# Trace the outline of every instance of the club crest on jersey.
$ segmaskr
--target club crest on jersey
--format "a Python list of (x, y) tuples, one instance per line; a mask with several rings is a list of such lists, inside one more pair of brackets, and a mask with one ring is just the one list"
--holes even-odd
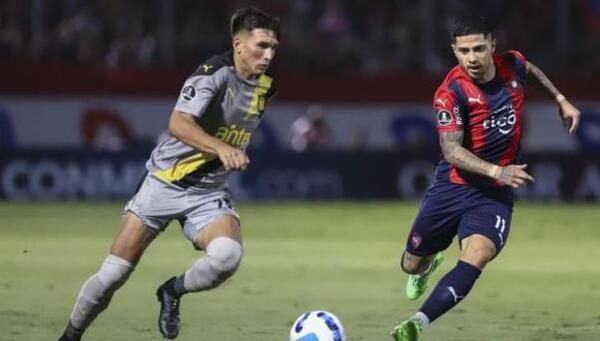
[(453, 116), (452, 115), (449, 111), (445, 110), (441, 110), (437, 112), (437, 114), (438, 124), (441, 126), (447, 126), (451, 124), (453, 120)]
[(181, 96), (184, 100), (189, 101), (190, 101), (195, 98), (196, 94), (196, 92), (195, 88), (191, 85), (188, 85), (183, 88)]
[(411, 236), (410, 241), (413, 248), (417, 249), (421, 244), (422, 238), (418, 234), (414, 233)]

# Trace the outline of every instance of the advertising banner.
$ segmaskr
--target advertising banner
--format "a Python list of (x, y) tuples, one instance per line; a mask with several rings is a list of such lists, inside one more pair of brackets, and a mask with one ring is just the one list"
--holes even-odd
[[(410, 155), (394, 152), (326, 152), (304, 153), (254, 151), (250, 154), (251, 166), (247, 171), (233, 174), (230, 179), (230, 186), (238, 200), (344, 200), (399, 199), (412, 200), (421, 198), (432, 178), (438, 157), (433, 153), (428, 157)], [(147, 149), (116, 153), (81, 150), (48, 151), (20, 150), (0, 153), (0, 199), (14, 201), (79, 200), (125, 200), (133, 194), (145, 170), (144, 164), (149, 153)], [(532, 154), (526, 156), (529, 172), (536, 178), (535, 182), (517, 190), (517, 197), (524, 200), (541, 201), (600, 201), (600, 157), (563, 154)]]

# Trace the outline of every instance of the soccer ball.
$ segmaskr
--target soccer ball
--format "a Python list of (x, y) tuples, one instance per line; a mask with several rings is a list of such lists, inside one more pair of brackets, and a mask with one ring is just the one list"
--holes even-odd
[(290, 341), (345, 341), (344, 329), (339, 319), (334, 315), (326, 311), (316, 310), (314, 311), (306, 312), (296, 319), (290, 331)]

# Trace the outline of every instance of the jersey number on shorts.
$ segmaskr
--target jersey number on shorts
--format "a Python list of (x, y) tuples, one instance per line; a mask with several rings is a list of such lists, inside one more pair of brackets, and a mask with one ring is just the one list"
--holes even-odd
[(505, 230), (506, 224), (506, 220), (501, 217), (502, 216), (496, 215), (496, 219), (495, 228), (500, 231), (499, 232), (498, 234), (500, 239), (500, 245), (502, 246), (504, 243), (504, 239), (503, 235)]
[(232, 205), (230, 200), (226, 198), (222, 198), (224, 199), (216, 199), (218, 206), (219, 209), (223, 208), (223, 206), (226, 206), (229, 210), (233, 209)]

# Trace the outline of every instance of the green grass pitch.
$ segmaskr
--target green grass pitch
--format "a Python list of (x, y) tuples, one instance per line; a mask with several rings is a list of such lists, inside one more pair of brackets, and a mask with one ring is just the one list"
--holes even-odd
[[(305, 310), (328, 309), (340, 318), (345, 327), (348, 340), (391, 340), (387, 335), (394, 325), (413, 314), (423, 301), (410, 302), (405, 298), (404, 289), (406, 277), (399, 269), (399, 257), (418, 204), (397, 202), (321, 203), (243, 203), (239, 205), (244, 230), (245, 256), (241, 269), (230, 281), (213, 291), (185, 296), (182, 301), (183, 325), (179, 340), (252, 341), (286, 340), (293, 320)], [(502, 254), (490, 264), (467, 299), (425, 331), (423, 340), (541, 340), (600, 340), (600, 209), (598, 205), (535, 204), (516, 203), (510, 239)], [(0, 203), (0, 340), (56, 340), (63, 329), (78, 290), (85, 279), (97, 269), (106, 255), (120, 219), (121, 204), (28, 204)], [(86, 340), (161, 340), (156, 325), (158, 304), (154, 295), (157, 286), (170, 276), (179, 274), (202, 254), (192, 249), (175, 223), (151, 246), (127, 284), (116, 294), (109, 309), (98, 318), (86, 334)], [(456, 242), (446, 251), (446, 261), (434, 276), (434, 281), (455, 264), (457, 252)]]

